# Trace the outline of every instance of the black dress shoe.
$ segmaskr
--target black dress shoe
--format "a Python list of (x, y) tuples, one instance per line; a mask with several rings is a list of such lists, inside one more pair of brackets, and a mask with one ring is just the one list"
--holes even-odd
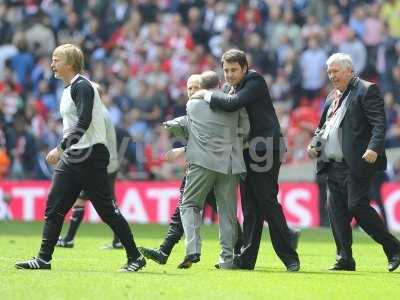
[(164, 254), (160, 249), (153, 249), (142, 247), (138, 247), (138, 250), (148, 259), (150, 259), (154, 261), (159, 264), (163, 265), (166, 264), (166, 263), (168, 259), (168, 255)]
[(178, 268), (181, 269), (187, 269), (191, 267), (193, 263), (196, 263), (200, 261), (200, 254), (194, 253), (196, 254), (192, 254), (185, 256), (184, 260), (178, 265)]
[(296, 272), (300, 270), (300, 263), (298, 262), (294, 263), (293, 263), (287, 266), (285, 267), (287, 267), (287, 271), (290, 272)]
[(234, 266), (238, 269), (249, 270), (253, 270), (254, 268), (254, 266), (251, 266), (247, 264), (243, 263), (243, 262), (240, 258), (240, 256), (234, 256), (233, 262)]
[(327, 270), (334, 271), (355, 271), (356, 269), (355, 261), (354, 260), (350, 261), (339, 260), (331, 267)]
[(391, 259), (389, 259), (388, 267), (388, 271), (391, 272), (395, 271), (400, 265), (400, 254), (396, 254), (398, 255), (394, 255)]

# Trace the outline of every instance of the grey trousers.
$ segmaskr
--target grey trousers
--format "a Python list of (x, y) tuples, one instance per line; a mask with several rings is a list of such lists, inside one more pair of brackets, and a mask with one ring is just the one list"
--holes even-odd
[(201, 239), (200, 235), (201, 213), (207, 195), (211, 189), (214, 189), (216, 200), (217, 210), (219, 217), (219, 237), (221, 248), (219, 263), (223, 267), (225, 264), (228, 268), (233, 261), (233, 254), (234, 248), (237, 238), (237, 190), (239, 179), (239, 175), (225, 174), (215, 172), (199, 166), (191, 164), (189, 168), (180, 208), (182, 223), (184, 229), (185, 235), (186, 255), (201, 253)]

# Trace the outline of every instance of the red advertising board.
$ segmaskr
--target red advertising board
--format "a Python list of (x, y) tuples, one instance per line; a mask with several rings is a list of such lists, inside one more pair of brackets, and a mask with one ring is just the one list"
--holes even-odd
[(387, 183), (383, 185), (381, 191), (386, 213), (388, 225), (389, 228), (394, 231), (400, 232), (400, 183), (396, 182), (391, 183)]
[[(124, 181), (116, 183), (116, 193), (117, 201), (121, 211), (128, 221), (132, 223), (167, 223), (178, 202), (180, 182), (133, 182)], [(2, 181), (0, 185), (0, 220), (5, 218), (24, 221), (43, 220), (45, 204), (50, 183), (46, 181)], [(315, 227), (319, 225), (319, 201), (317, 184), (312, 183), (280, 183), (279, 200), (282, 206), (288, 222), (290, 226), (299, 227)], [(382, 194), (386, 209), (389, 225), (392, 230), (400, 231), (400, 185), (396, 183), (390, 183), (383, 186)], [(84, 219), (88, 222), (99, 222), (100, 220), (92, 205), (88, 203)], [(3, 200), (6, 196), (12, 199), (7, 205)], [(238, 215), (239, 219), (243, 220), (239, 204)]]

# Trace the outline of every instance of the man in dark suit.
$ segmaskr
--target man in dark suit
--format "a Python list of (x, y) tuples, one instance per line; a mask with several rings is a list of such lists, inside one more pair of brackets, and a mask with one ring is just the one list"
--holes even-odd
[(245, 244), (242, 248), (241, 254), (235, 260), (237, 267), (250, 270), (254, 269), (259, 248), (264, 220), (268, 222), (272, 243), (275, 251), (286, 267), (288, 271), (298, 271), (300, 267), (299, 259), (291, 241), (292, 234), (288, 228), (282, 208), (277, 199), (278, 189), (278, 178), (282, 154), (286, 150), (280, 127), (265, 80), (261, 75), (254, 71), (249, 71), (246, 55), (243, 51), (232, 49), (224, 53), (221, 60), (225, 78), (227, 82), (222, 92), (200, 90), (194, 94), (192, 98), (203, 98), (210, 104), (210, 108), (232, 112), (245, 107), (248, 114), (250, 123), (249, 148), (243, 152), (247, 170), (247, 174), (244, 184), (244, 191), (242, 199), (242, 206), (244, 218), (243, 227), (245, 238)]
[(384, 102), (377, 85), (354, 76), (352, 62), (350, 56), (342, 53), (335, 53), (327, 61), (327, 71), (329, 78), (332, 82), (334, 90), (328, 95), (325, 108), (315, 135), (307, 150), (311, 158), (319, 157), (317, 164), (317, 173), (327, 173), (327, 182), (329, 191), (328, 210), (332, 230), (337, 250), (337, 261), (329, 270), (341, 270), (354, 271), (356, 267), (352, 252), (352, 231), (350, 223), (354, 216), (363, 230), (382, 246), (388, 260), (388, 271), (394, 271), (400, 264), (400, 243), (386, 228), (377, 213), (369, 204), (369, 190), (372, 179), (375, 173), (386, 169), (385, 140), (385, 119)]

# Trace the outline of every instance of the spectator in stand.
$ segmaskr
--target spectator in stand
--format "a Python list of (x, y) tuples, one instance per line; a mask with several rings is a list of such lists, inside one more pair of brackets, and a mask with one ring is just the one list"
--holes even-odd
[[(0, 44), (0, 81), (4, 79), (5, 74), (4, 74), (6, 66), (7, 61), (18, 53), (16, 46), (11, 43), (3, 43), (5, 44)], [(0, 25), (1, 28), (1, 24)]]
[(279, 67), (283, 65), (285, 60), (286, 60), (288, 55), (294, 51), (294, 49), (292, 43), (291, 43), (289, 38), (287, 35), (283, 34), (284, 35), (281, 35), (279, 40), (278, 47), (276, 50), (277, 54), (277, 64)]
[(14, 43), (18, 50), (17, 54), (10, 58), (10, 64), (11, 68), (16, 75), (17, 83), (21, 85), (25, 91), (30, 88), (30, 75), (33, 69), (34, 65), (34, 58), (29, 50), (27, 41), (24, 34), (19, 34)]
[(349, 27), (345, 22), (344, 24), (343, 16), (339, 14), (338, 14), (333, 17), (331, 26), (330, 39), (330, 43), (335, 47), (339, 47), (342, 43), (346, 41), (347, 37), (348, 37)]
[[(2, 179), (7, 175), (10, 164), (10, 160), (7, 154), (5, 141), (5, 137), (3, 129), (3, 125), (0, 121), (0, 179)], [(1, 106), (1, 102), (0, 104)]]
[(303, 39), (303, 40), (307, 40), (312, 37), (319, 38), (320, 38), (323, 30), (323, 27), (319, 24), (315, 15), (308, 15), (307, 18), (306, 22), (303, 26), (301, 30), (301, 35)]
[(399, 118), (400, 110), (400, 104), (396, 103), (394, 97), (392, 93), (386, 93), (384, 96), (385, 105), (386, 121), (386, 125), (387, 131), (385, 139), (385, 146), (388, 148), (400, 147), (400, 116)]
[(59, 31), (58, 34), (58, 42), (60, 43), (64, 43), (68, 42), (80, 45), (84, 39), (80, 19), (78, 15), (75, 11), (70, 11), (67, 13), (66, 26), (66, 27)]
[(360, 5), (356, 7), (355, 7), (352, 13), (349, 21), (349, 25), (350, 27), (360, 39), (362, 37), (365, 35), (365, 29), (366, 31), (365, 25), (366, 15), (364, 6)]
[[(162, 115), (166, 114), (172, 118), (185, 113), (184, 99), (180, 99), (183, 93), (185, 80), (188, 75), (210, 69), (217, 70), (220, 65), (219, 58), (227, 49), (241, 47), (248, 53), (250, 65), (266, 77), (280, 100), (287, 101), (283, 105), (295, 108), (299, 106), (302, 94), (315, 97), (325, 85), (325, 76), (320, 74), (320, 60), (304, 59), (310, 56), (309, 42), (313, 39), (319, 41), (317, 49), (326, 55), (339, 48), (349, 53), (356, 48), (361, 50), (360, 41), (367, 50), (367, 60), (364, 68), (358, 67), (357, 59), (363, 56), (352, 56), (357, 69), (363, 69), (363, 75), (378, 82), (383, 91), (393, 93), (396, 102), (400, 102), (400, 86), (396, 68), (399, 60), (398, 31), (398, 1), (301, 0), (235, 1), (222, 0), (192, 1), (30, 1), (28, 6), (24, 1), (0, 1), (0, 94), (4, 95), (4, 86), (7, 91), (6, 97), (0, 100), (7, 103), (2, 109), (7, 126), (13, 123), (13, 116), (17, 110), (32, 110), (30, 104), (32, 97), (38, 101), (37, 108), (44, 106), (46, 112), (39, 111), (48, 127), (52, 127), (57, 119), (58, 102), (51, 99), (59, 99), (63, 89), (62, 85), (52, 77), (47, 56), (42, 53), (48, 53), (55, 41), (72, 41), (83, 48), (89, 77), (107, 87), (112, 121), (120, 127), (131, 128), (134, 122), (134, 132), (141, 131), (146, 124), (146, 138), (135, 142), (141, 150), (132, 152), (143, 158), (143, 151), (157, 135), (156, 119), (144, 120), (141, 114), (130, 112), (138, 99), (142, 80), (153, 92), (153, 98)], [(124, 176), (146, 178), (149, 174), (136, 174), (143, 171), (143, 164), (133, 157), (122, 167)], [(349, 41), (347, 32), (352, 29), (360, 42)], [(28, 126), (37, 127), (38, 118), (31, 116), (28, 121)], [(17, 49), (17, 43), (26, 40), (28, 45), (22, 52)], [(285, 111), (284, 119), (291, 119), (291, 110)], [(46, 132), (44, 137), (53, 140), (54, 135)], [(35, 139), (41, 144), (40, 137), (34, 134)], [(297, 153), (302, 153), (300, 149), (292, 149)], [(302, 93), (305, 84), (307, 93)], [(309, 64), (303, 65), (304, 60)]]
[(207, 2), (211, 2), (210, 6), (213, 6), (214, 10), (213, 16), (212, 17), (212, 12), (210, 18), (212, 24), (210, 30), (211, 28), (211, 32), (215, 33), (219, 33), (223, 31), (226, 27), (228, 27), (230, 20), (230, 16), (229, 16), (227, 4), (222, 1), (209, 1)]
[(383, 29), (382, 36), (382, 40), (378, 48), (377, 52), (376, 69), (379, 75), (379, 81), (381, 85), (384, 92), (388, 92), (392, 91), (395, 87), (393, 80), (393, 76), (392, 69), (396, 66), (399, 56), (397, 48), (398, 48), (399, 42), (390, 34), (388, 25), (386, 23)]
[(3, 2), (0, 2), (0, 45), (6, 44), (12, 40), (12, 37), (14, 29), (11, 23), (7, 20), (7, 16), (8, 8), (7, 4)]
[(309, 4), (307, 10), (307, 15), (312, 15), (317, 17), (318, 23), (326, 25), (325, 24), (328, 18), (328, 10), (329, 6), (333, 4), (336, 0), (327, 0), (323, 1), (317, 0), (309, 0)]
[(367, 55), (366, 48), (360, 40), (356, 35), (356, 33), (353, 29), (349, 29), (346, 41), (340, 44), (339, 49), (340, 52), (348, 54), (352, 58), (354, 70), (355, 74), (361, 75), (365, 68), (367, 59)]
[[(393, 80), (392, 89), (394, 97), (395, 100), (397, 104), (400, 104), (400, 64), (397, 64), (392, 70), (392, 76)], [(398, 52), (400, 55), (400, 43), (398, 43), (397, 49), (398, 47)], [(400, 56), (399, 54), (398, 57)]]
[(62, 136), (62, 121), (59, 116), (55, 117), (51, 116), (48, 116), (47, 121), (47, 127), (45, 128), (45, 132), (43, 136), (43, 140), (38, 144), (44, 145), (48, 145), (49, 149), (52, 149), (57, 146), (58, 143)]
[(298, 57), (296, 56), (296, 52), (292, 51), (293, 52), (288, 53), (285, 60), (283, 68), (285, 74), (289, 82), (289, 99), (292, 99), (291, 108), (296, 108), (299, 103), (302, 90), (302, 76), (300, 66), (298, 61)]
[(277, 76), (275, 82), (271, 86), (271, 95), (274, 100), (287, 102), (290, 90), (290, 85), (287, 77), (284, 70), (283, 69), (279, 69), (277, 73)]
[(389, 30), (390, 34), (395, 38), (400, 38), (400, 2), (397, 0), (386, 0), (382, 5), (380, 15), (381, 19), (386, 21), (388, 22)]
[(2, 104), (0, 108), (5, 122), (8, 123), (12, 123), (14, 115), (19, 111), (23, 109), (24, 103), (20, 95), (21, 93), (21, 87), (13, 82), (11, 78), (7, 78), (1, 85), (0, 90), (0, 100)]
[(312, 136), (313, 136), (315, 127), (318, 125), (319, 115), (317, 111), (310, 105), (304, 104), (306, 105), (301, 105), (293, 110), (290, 117), (290, 122), (289, 129), (287, 133), (289, 145), (293, 146), (288, 149), (291, 158), (297, 161), (305, 161), (307, 158), (307, 154), (306, 150), (307, 144)]
[(161, 104), (162, 99), (158, 98), (155, 87), (147, 85), (143, 80), (142, 82), (143, 86), (141, 87), (143, 92), (138, 99), (134, 100), (133, 108), (140, 111), (141, 118), (146, 124), (150, 128), (157, 124), (161, 124), (161, 114), (162, 108), (161, 110), (162, 102)]
[(225, 50), (226, 49), (231, 48), (233, 44), (233, 34), (231, 29), (229, 28), (225, 28), (222, 33), (216, 34), (210, 38), (209, 45), (210, 50), (214, 57), (220, 57)]
[(264, 46), (268, 47), (274, 51), (277, 49), (280, 36), (281, 32), (283, 31), (278, 28), (282, 28), (284, 26), (282, 21), (281, 20), (281, 14), (282, 16), (281, 8), (278, 6), (274, 5), (269, 7), (269, 15), (268, 20), (265, 25), (264, 27), (264, 31), (266, 38), (265, 43), (267, 44)]
[(27, 122), (25, 116), (22, 114), (17, 114), (14, 118), (13, 127), (6, 133), (7, 145), (7, 151), (11, 161), (10, 177), (16, 179), (32, 179), (34, 175), (35, 164), (37, 155), (37, 151), (36, 142), (34, 137), (27, 127)]
[(235, 32), (236, 30), (240, 33), (240, 37), (244, 38), (250, 34), (255, 33), (262, 33), (261, 22), (261, 17), (259, 12), (257, 8), (251, 7), (242, 6), (241, 8), (240, 6), (238, 13), (236, 17), (235, 28), (236, 26)]
[(192, 34), (193, 38), (193, 39), (196, 44), (207, 45), (210, 37), (210, 33), (204, 29), (202, 21), (202, 12), (199, 7), (193, 6), (188, 11), (188, 21), (187, 26)]
[(299, 26), (294, 22), (294, 15), (292, 10), (288, 10), (283, 13), (283, 22), (278, 25), (276, 29), (275, 34), (279, 36), (285, 35), (289, 38), (288, 39), (293, 46), (296, 51), (300, 51), (301, 50), (303, 46), (302, 44), (303, 42), (301, 38), (301, 30)]
[(302, 82), (303, 94), (309, 99), (314, 99), (320, 95), (321, 90), (325, 84), (326, 75), (325, 74), (325, 64), (327, 57), (325, 50), (320, 47), (319, 42), (316, 38), (310, 38), (308, 42), (308, 49), (304, 52), (302, 54), (300, 58), (300, 66), (301, 68), (303, 81)]
[(367, 73), (375, 73), (375, 62), (376, 64), (378, 46), (382, 40), (382, 36), (384, 28), (382, 27), (384, 26), (383, 22), (379, 17), (379, 3), (373, 3), (367, 8), (368, 16), (365, 21), (365, 29), (363, 34), (362, 39), (367, 49)]
[(393, 181), (398, 182), (400, 181), (400, 157), (393, 162), (394, 163), (389, 163), (387, 169), (386, 173), (388, 177), (389, 181)]
[(37, 100), (43, 105), (47, 112), (51, 112), (53, 113), (57, 111), (59, 103), (55, 96), (51, 91), (49, 84), (49, 81), (45, 80), (41, 80), (38, 84)]
[(48, 57), (51, 53), (55, 46), (55, 41), (54, 34), (48, 25), (49, 21), (48, 17), (39, 12), (32, 20), (32, 24), (28, 24), (30, 25), (25, 32), (27, 42), (31, 50), (36, 48), (36, 54), (43, 56), (47, 56)]

